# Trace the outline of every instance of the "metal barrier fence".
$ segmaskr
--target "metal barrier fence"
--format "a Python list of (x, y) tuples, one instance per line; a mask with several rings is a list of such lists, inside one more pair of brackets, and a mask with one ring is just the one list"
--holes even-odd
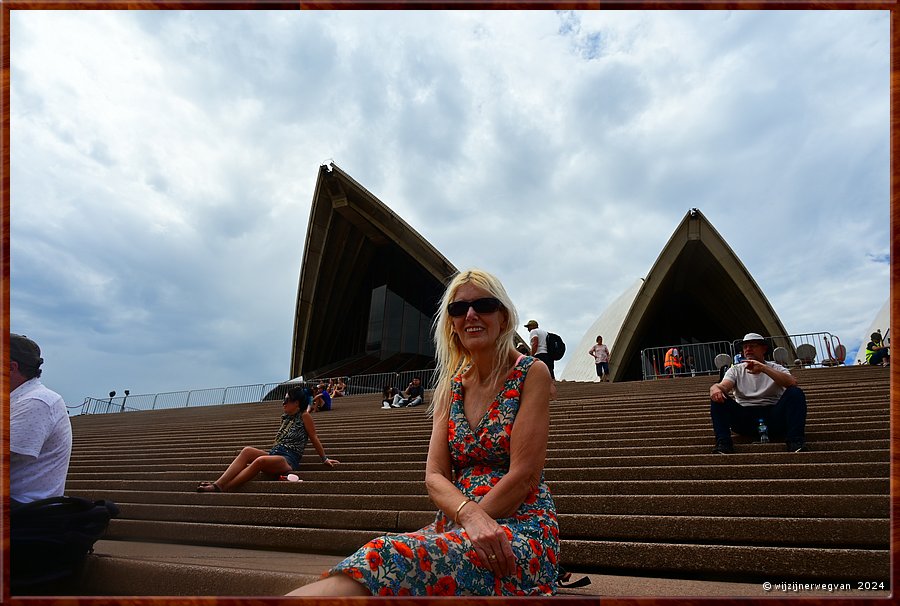
[(726, 341), (717, 341), (713, 342), (683, 344), (641, 349), (641, 356), (643, 376), (644, 380), (659, 378), (666, 375), (665, 366), (665, 355), (671, 349), (677, 349), (682, 365), (676, 374), (683, 376), (691, 376), (716, 374), (720, 371), (715, 359), (721, 353), (731, 351), (732, 345)]
[[(704, 343), (689, 343), (647, 348), (640, 351), (644, 380), (670, 376), (665, 367), (666, 353), (672, 349), (677, 349), (680, 355), (681, 367), (676, 369), (675, 376), (691, 376), (717, 374), (723, 365), (730, 366), (741, 353), (741, 339), (730, 342), (721, 341)], [(839, 338), (827, 332), (817, 332), (791, 335), (780, 335), (766, 338), (770, 346), (767, 359), (773, 360), (787, 367), (823, 367), (844, 365), (846, 356), (846, 349), (841, 343)], [(729, 360), (722, 358), (716, 359), (720, 356), (726, 356)]]
[[(164, 409), (241, 403), (262, 401), (264, 397), (286, 382), (270, 383), (161, 393), (121, 396), (100, 399), (88, 397), (83, 401), (81, 414), (100, 414), (131, 411)], [(290, 384), (285, 390), (294, 385)]]
[[(328, 384), (329, 380), (337, 382), (340, 377), (314, 379), (303, 381), (289, 381), (226, 387), (101, 398), (86, 397), (81, 406), (81, 414), (100, 414), (148, 410), (153, 410), (281, 400), (291, 387), (302, 386), (312, 389), (319, 384)], [(389, 385), (404, 391), (415, 376), (421, 378), (423, 386), (427, 389), (432, 389), (433, 377), (433, 370), (421, 370), (396, 373), (382, 373), (356, 376), (347, 378), (347, 388), (344, 395), (380, 394), (385, 386)]]

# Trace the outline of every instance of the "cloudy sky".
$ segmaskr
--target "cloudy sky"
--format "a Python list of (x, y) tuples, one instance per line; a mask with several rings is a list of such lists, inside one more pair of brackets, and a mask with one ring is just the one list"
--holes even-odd
[(38, 340), (46, 358), (44, 381), (71, 403), (127, 388), (134, 394), (278, 381), (288, 378), (294, 308), (307, 222), (319, 164), (333, 161), (386, 203), (459, 267), (482, 266), (503, 279), (523, 318), (535, 317), (574, 346), (607, 305), (649, 269), (689, 207), (699, 208), (741, 258), (791, 333), (830, 331), (854, 350), (889, 293), (889, 11), (479, 12), (406, 12), (12, 11), (11, 16), (11, 329)]

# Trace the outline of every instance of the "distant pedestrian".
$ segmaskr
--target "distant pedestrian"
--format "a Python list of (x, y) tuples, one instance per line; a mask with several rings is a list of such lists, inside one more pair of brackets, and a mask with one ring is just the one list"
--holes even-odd
[(392, 408), (392, 403), (395, 395), (397, 395), (398, 391), (396, 388), (390, 385), (383, 386), (382, 399), (382, 409), (388, 409)]
[(681, 373), (681, 370), (683, 365), (681, 356), (679, 350), (676, 348), (671, 348), (666, 351), (664, 361), (664, 372), (672, 378)]
[(890, 356), (889, 355), (889, 347), (882, 342), (882, 335), (878, 332), (873, 332), (870, 336), (871, 340), (867, 343), (865, 353), (866, 364), (873, 365), (889, 365)]
[(547, 338), (548, 332), (540, 328), (538, 322), (532, 319), (523, 326), (529, 330), (529, 340), (531, 348), (531, 355), (545, 363), (549, 369), (552, 379), (555, 379), (553, 358), (549, 355), (547, 347)]
[(404, 392), (395, 395), (391, 405), (395, 408), (402, 407), (413, 407), (424, 403), (424, 389), (420, 377), (414, 377)]
[(594, 358), (596, 367), (597, 376), (603, 381), (610, 381), (609, 377), (610, 373), (609, 366), (610, 353), (608, 347), (603, 342), (602, 336), (597, 336), (596, 340), (596, 344), (592, 346), (588, 353)]
[(317, 385), (313, 398), (312, 405), (314, 412), (323, 411), (330, 411), (332, 408), (332, 399), (327, 387), (323, 382)]

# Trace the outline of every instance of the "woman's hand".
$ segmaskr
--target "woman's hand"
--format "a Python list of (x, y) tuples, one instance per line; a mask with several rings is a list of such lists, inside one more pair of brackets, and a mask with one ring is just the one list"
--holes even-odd
[(460, 511), (460, 523), (465, 529), (482, 564), (491, 571), (498, 579), (515, 573), (517, 564), (506, 529), (500, 525), (479, 507), (478, 503), (472, 502)]
[(338, 460), (329, 458), (325, 458), (327, 459), (323, 460), (323, 464), (333, 468), (334, 467), (340, 463)]

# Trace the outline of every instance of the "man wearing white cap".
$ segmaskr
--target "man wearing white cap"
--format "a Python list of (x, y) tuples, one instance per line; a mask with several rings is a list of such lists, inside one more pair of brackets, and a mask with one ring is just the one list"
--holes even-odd
[(757, 436), (760, 419), (764, 421), (770, 434), (784, 438), (788, 452), (806, 451), (805, 438), (806, 398), (788, 369), (774, 362), (765, 360), (765, 355), (769, 348), (767, 340), (758, 333), (747, 333), (741, 343), (744, 361), (728, 369), (721, 381), (710, 387), (710, 411), (716, 442), (713, 453), (729, 454), (734, 452), (731, 431), (746, 436)]

